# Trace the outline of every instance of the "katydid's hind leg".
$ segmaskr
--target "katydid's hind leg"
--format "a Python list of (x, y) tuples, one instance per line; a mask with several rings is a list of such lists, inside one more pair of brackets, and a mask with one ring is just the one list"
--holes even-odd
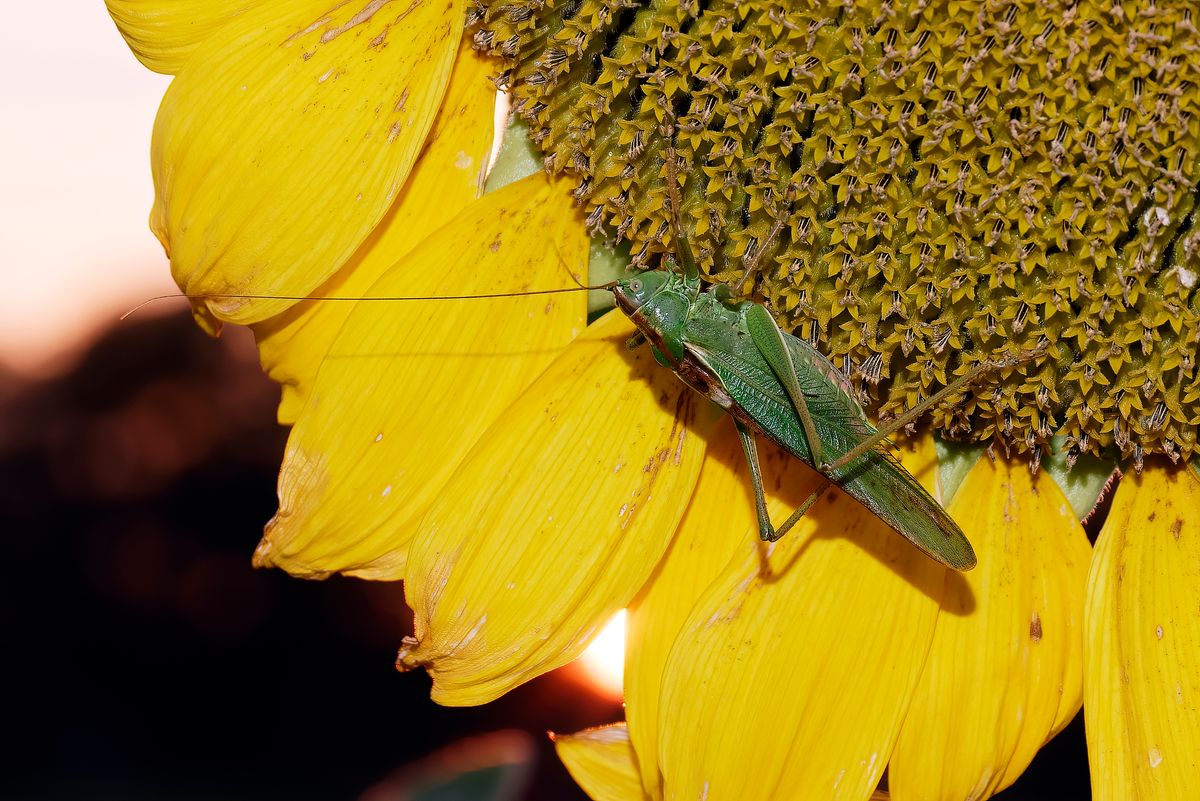
[(761, 469), (754, 434), (742, 422), (735, 419), (735, 424), (748, 465), (752, 484), (760, 537), (764, 541), (774, 541), (778, 537), (771, 523), (766, 506)]
[(967, 388), (980, 378), (996, 369), (1014, 365), (1034, 357), (1044, 351), (1035, 350), (1015, 359), (1006, 359), (996, 363), (985, 363), (977, 366), (966, 374), (954, 380), (932, 395), (905, 412), (889, 421), (869, 437), (863, 440), (848, 452), (828, 465), (830, 472), (837, 471), (873, 449), (896, 432), (912, 423), (929, 410), (941, 403), (947, 398)]
[(776, 541), (788, 533), (795, 524), (799, 522), (811, 508), (833, 484), (826, 478), (819, 487), (808, 496), (805, 500), (782, 525), (777, 528), (769, 541)]
[(792, 358), (783, 333), (770, 313), (762, 306), (754, 305), (749, 308), (746, 314), (747, 329), (756, 348), (766, 361), (782, 384), (800, 420), (809, 448), (812, 466), (824, 474), (829, 472), (824, 464), (822, 444), (798, 378)]

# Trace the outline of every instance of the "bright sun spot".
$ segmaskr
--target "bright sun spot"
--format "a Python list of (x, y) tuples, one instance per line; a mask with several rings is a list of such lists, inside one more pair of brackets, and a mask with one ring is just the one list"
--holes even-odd
[(601, 694), (615, 698), (622, 698), (622, 688), (626, 619), (625, 609), (617, 613), (583, 654), (578, 663), (594, 688)]

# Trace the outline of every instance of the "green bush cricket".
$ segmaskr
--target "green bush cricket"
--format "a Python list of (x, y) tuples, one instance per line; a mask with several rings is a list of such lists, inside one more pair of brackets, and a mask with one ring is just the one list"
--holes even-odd
[[(650, 343), (657, 361), (726, 411), (736, 424), (751, 473), (760, 537), (771, 542), (785, 535), (833, 482), (932, 558), (961, 571), (977, 563), (972, 547), (960, 528), (912, 475), (880, 447), (887, 435), (911, 422), (926, 409), (963, 385), (955, 382), (881, 431), (873, 429), (845, 377), (810, 344), (781, 331), (765, 307), (748, 301), (730, 302), (719, 290), (701, 291), (699, 280), (657, 269), (616, 283), (612, 290), (618, 305)], [(767, 512), (755, 436), (765, 436), (824, 475), (827, 480), (778, 529), (772, 525)]]
[[(734, 300), (726, 286), (702, 291), (697, 264), (678, 234), (679, 187), (673, 146), (667, 145), (665, 161), (677, 260), (684, 265), (683, 275), (660, 269), (608, 284), (618, 307), (638, 326), (639, 334), (631, 346), (648, 339), (657, 362), (675, 372), (686, 384), (712, 400), (734, 419), (750, 470), (761, 539), (773, 542), (788, 532), (833, 482), (933, 559), (960, 571), (976, 565), (974, 550), (962, 530), (915, 478), (881, 446), (889, 435), (915, 421), (920, 414), (966, 386), (991, 366), (982, 368), (954, 381), (877, 432), (869, 421), (845, 376), (809, 343), (783, 332), (765, 306), (746, 300)], [(827, 480), (777, 529), (767, 513), (755, 434), (766, 436), (786, 451), (818, 470)]]

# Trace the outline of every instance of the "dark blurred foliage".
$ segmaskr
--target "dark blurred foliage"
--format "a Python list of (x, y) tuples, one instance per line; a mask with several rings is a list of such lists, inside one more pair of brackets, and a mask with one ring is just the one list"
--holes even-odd
[(0, 752), (0, 797), (65, 799), (352, 799), (403, 765), (465, 736), (514, 727), (532, 734), (537, 756), (531, 799), (584, 799), (553, 755), (546, 730), (569, 731), (621, 718), (622, 710), (562, 674), (535, 682), (484, 708), (446, 709), (429, 702), (427, 676), (394, 671), (395, 650), (409, 625), (401, 585), (341, 579), (313, 583), (250, 568), (250, 554), (275, 506), (275, 477), (287, 432), (273, 422), (277, 391), (260, 373), (248, 342), (211, 340), (181, 316), (132, 318), (99, 341), (68, 375), (31, 386), (0, 376), (0, 526), (10, 568), (0, 590), (0, 627), (6, 652), (8, 745)]
[[(248, 342), (208, 339), (184, 316), (134, 318), (111, 331), (62, 377), (31, 384), (0, 374), (0, 528), (10, 567), (0, 589), (0, 631), (5, 647), (7, 745), (0, 752), (0, 797), (35, 799), (223, 799), (349, 800), (388, 785), (398, 770), (460, 739), (508, 728), (527, 732), (536, 757), (528, 799), (554, 801), (584, 798), (555, 759), (545, 731), (568, 731), (620, 719), (621, 706), (598, 698), (564, 671), (537, 680), (482, 708), (446, 709), (430, 703), (424, 673), (397, 674), (392, 667), (396, 647), (409, 625), (400, 585), (337, 579), (313, 583), (250, 568), (250, 554), (275, 505), (275, 475), (287, 433), (273, 422), (277, 391), (259, 372)], [(1005, 800), (1087, 798), (1086, 758), (1079, 719), (1043, 753)]]

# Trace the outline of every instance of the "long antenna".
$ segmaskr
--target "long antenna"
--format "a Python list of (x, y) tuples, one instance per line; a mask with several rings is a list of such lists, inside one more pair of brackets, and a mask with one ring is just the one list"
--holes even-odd
[(781, 233), (786, 224), (784, 219), (777, 218), (758, 250), (744, 266), (743, 276), (732, 286), (733, 293), (740, 293), (748, 280), (759, 271), (761, 262), (769, 248)]
[(488, 299), (556, 294), (592, 290), (610, 290), (616, 286), (616, 281), (594, 286), (582, 284), (574, 275), (569, 273), (578, 287), (535, 290), (519, 292), (427, 296), (303, 296), (227, 293), (194, 294), (180, 293), (159, 295), (149, 298), (121, 315), (120, 320), (124, 320), (148, 305), (163, 300), (173, 299), (202, 300), (236, 299), (257, 300), (318, 301), (368, 302), (381, 301), (419, 301)]
[(666, 131), (665, 157), (666, 187), (670, 204), (671, 226), (677, 258), (683, 263), (685, 277), (698, 279), (699, 275), (698, 265), (683, 235), (681, 219), (682, 203), (678, 180), (678, 162), (675, 146), (676, 126), (674, 116), (672, 112)]

